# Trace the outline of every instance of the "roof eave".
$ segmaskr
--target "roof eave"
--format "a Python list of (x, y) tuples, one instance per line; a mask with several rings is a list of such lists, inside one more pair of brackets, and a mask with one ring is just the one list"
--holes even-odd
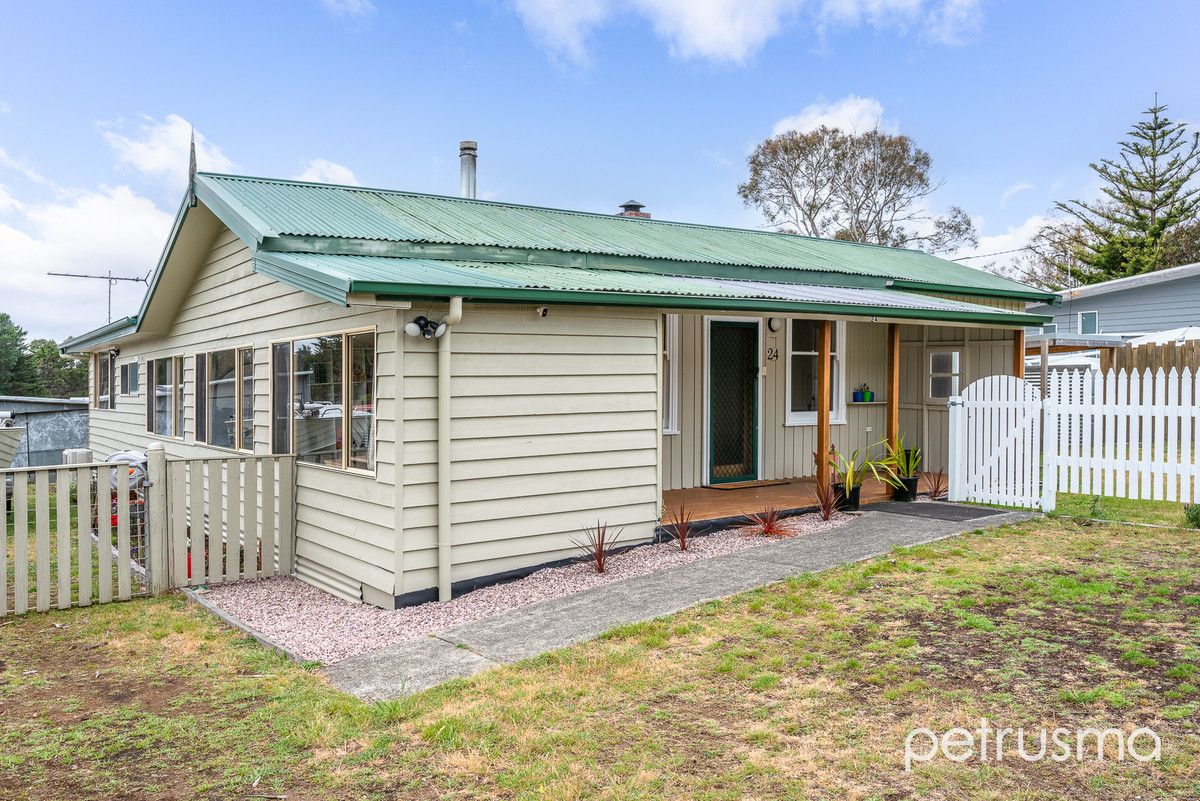
[(102, 345), (108, 344), (123, 337), (136, 332), (140, 320), (136, 315), (114, 321), (84, 334), (70, 338), (61, 343), (59, 347), (60, 353), (65, 354), (89, 352)]
[(895, 279), (893, 283), (894, 288), (901, 289), (938, 292), (983, 297), (1003, 298), (1059, 305), (1062, 299), (1058, 294), (1028, 287), (1022, 290), (993, 288), (967, 287), (945, 284), (941, 284), (903, 279)]
[(702, 262), (634, 256), (484, 245), (474, 245), (294, 235), (270, 235), (260, 238), (257, 256), (268, 252), (400, 258), (419, 258), (446, 261), (474, 261), (525, 264), (543, 264), (586, 269), (609, 269), (670, 275), (687, 275), (772, 281), (782, 283), (892, 288), (1050, 303), (1061, 300), (1056, 294), (1025, 287), (1018, 289), (967, 286), (947, 283), (930, 283), (848, 271)]
[(382, 281), (350, 281), (348, 292), (370, 294), (383, 298), (408, 298), (445, 299), (456, 297), (494, 302), (624, 306), (702, 310), (737, 310), (762, 312), (828, 314), (870, 318), (986, 324), (1013, 327), (1039, 325), (1050, 320), (1045, 316), (996, 310), (972, 311), (903, 308), (855, 304), (843, 304), (807, 301), (785, 301), (750, 298), (735, 298), (527, 288), (405, 284)]

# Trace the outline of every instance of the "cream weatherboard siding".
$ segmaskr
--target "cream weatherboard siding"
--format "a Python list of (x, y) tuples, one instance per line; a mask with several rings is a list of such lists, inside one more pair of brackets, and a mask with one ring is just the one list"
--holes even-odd
[[(90, 445), (99, 457), (126, 448), (146, 449), (148, 442), (162, 441), (171, 457), (228, 456), (232, 451), (196, 443), (194, 357), (198, 353), (245, 346), (254, 347), (254, 453), (270, 453), (270, 388), (269, 343), (274, 341), (369, 327), (376, 329), (376, 475), (355, 474), (301, 463), (297, 466), (296, 519), (296, 574), (346, 598), (381, 601), (394, 593), (394, 502), (396, 418), (398, 414), (396, 376), (398, 363), (395, 310), (339, 307), (254, 273), (249, 249), (229, 231), (221, 230), (166, 335), (121, 345), (117, 365), (136, 360), (139, 372), (138, 395), (118, 395), (114, 410), (91, 409)], [(184, 356), (184, 437), (166, 438), (146, 432), (147, 359)]]
[[(658, 312), (616, 308), (552, 307), (547, 317), (539, 317), (530, 305), (468, 304), (452, 336), (453, 366), (451, 414), (453, 582), (480, 577), (576, 555), (582, 528), (601, 520), (623, 531), (621, 542), (647, 541), (657, 525), (660, 496), (658, 477)], [(406, 338), (404, 364), (403, 592), (417, 592), (437, 585), (436, 343)]]
[(900, 429), (908, 444), (922, 448), (925, 470), (943, 471), (947, 468), (948, 448), (948, 408), (945, 402), (926, 401), (927, 366), (928, 352), (945, 347), (958, 347), (962, 351), (960, 390), (979, 378), (990, 375), (1012, 375), (1015, 331), (1006, 329), (905, 325), (901, 328)]
[[(930, 344), (942, 342), (965, 346), (964, 386), (978, 376), (1011, 372), (1013, 330), (902, 325), (900, 430), (907, 443), (924, 449), (928, 469), (945, 469), (947, 420), (945, 403), (926, 403), (924, 397), (926, 336)], [(684, 313), (680, 317), (679, 376), (679, 433), (662, 435), (664, 490), (703, 486), (708, 480), (704, 458), (704, 314)], [(815, 473), (812, 454), (816, 448), (816, 426), (786, 424), (786, 326), (770, 333), (763, 319), (762, 435), (762, 480), (809, 476)], [(849, 403), (854, 388), (866, 382), (881, 400), (886, 397), (887, 323), (848, 321), (842, 355), (846, 409), (845, 422), (831, 424), (832, 446), (845, 453), (877, 443), (885, 436), (886, 405)], [(780, 354), (778, 359), (766, 359), (766, 352), (773, 348)]]

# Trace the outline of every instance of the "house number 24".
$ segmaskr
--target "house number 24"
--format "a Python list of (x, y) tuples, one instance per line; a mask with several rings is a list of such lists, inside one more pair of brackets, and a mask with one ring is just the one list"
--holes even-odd
[(779, 357), (779, 349), (776, 347), (768, 347), (766, 357), (768, 361), (777, 360)]

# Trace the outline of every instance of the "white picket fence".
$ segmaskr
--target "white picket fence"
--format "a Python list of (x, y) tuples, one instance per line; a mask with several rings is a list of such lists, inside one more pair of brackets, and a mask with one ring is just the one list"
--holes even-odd
[(1200, 394), (1197, 390), (1197, 376), (1187, 367), (1183, 371), (1057, 372), (1050, 375), (1045, 399), (1030, 383), (1010, 377), (990, 377), (978, 380), (950, 402), (950, 499), (1054, 510), (1057, 492), (1125, 498), (1193, 502), (1200, 493)]
[(295, 520), (295, 456), (252, 456), (168, 461), (161, 444), (148, 449), (147, 481), (131, 483), (131, 469), (126, 463), (99, 463), (0, 470), (4, 488), (0, 495), (0, 616), (122, 600), (175, 587), (207, 585), (293, 572)]

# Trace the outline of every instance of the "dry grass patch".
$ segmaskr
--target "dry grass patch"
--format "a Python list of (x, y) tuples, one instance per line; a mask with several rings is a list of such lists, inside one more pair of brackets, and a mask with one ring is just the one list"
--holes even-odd
[[(329, 689), (318, 676), (235, 635), (176, 598), (28, 617), (1, 628), (0, 786), (23, 788), (24, 797), (225, 798), (267, 793), (296, 798), (862, 799), (1194, 798), (1200, 795), (1200, 536), (1196, 532), (1137, 529), (1046, 520), (896, 552), (886, 558), (788, 581), (664, 619), (618, 628), (596, 641), (391, 702), (365, 704)], [(912, 727), (976, 726), (983, 716), (1006, 726), (1151, 726), (1163, 735), (1164, 760), (1156, 764), (955, 764), (943, 759), (903, 772), (903, 740)]]

